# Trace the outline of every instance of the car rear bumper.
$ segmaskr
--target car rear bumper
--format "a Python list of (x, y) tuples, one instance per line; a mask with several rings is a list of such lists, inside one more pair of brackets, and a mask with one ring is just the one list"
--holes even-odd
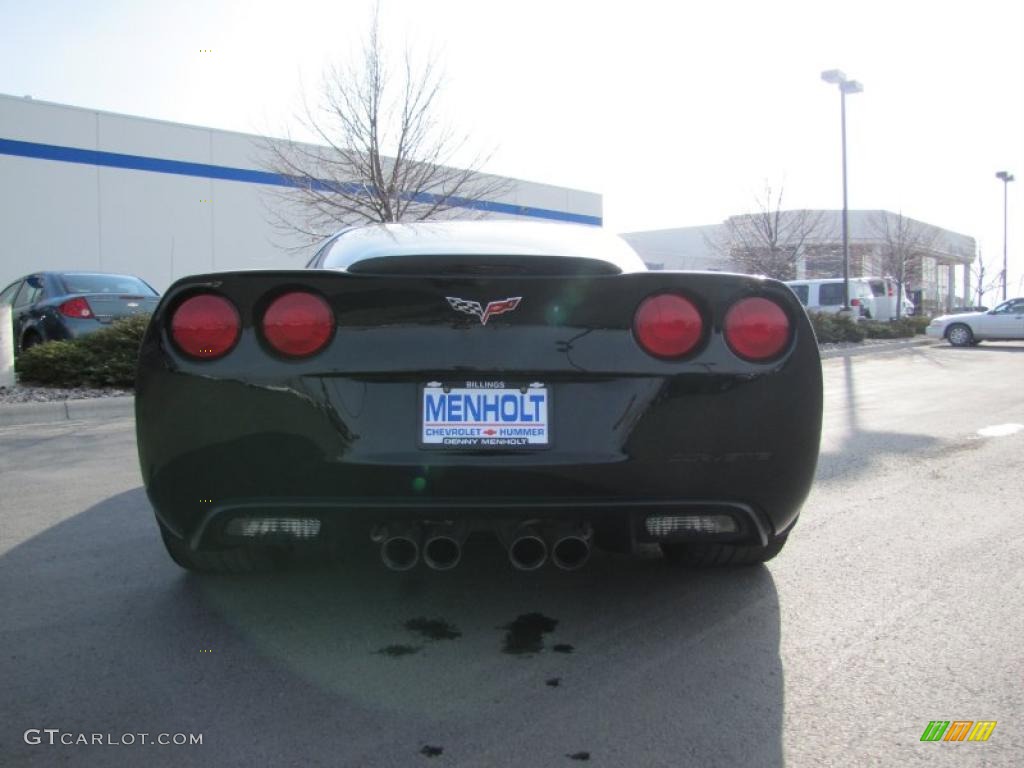
[[(252, 521), (278, 525), (291, 533), (261, 532), (257, 539), (264, 543), (333, 541), (391, 523), (442, 523), (462, 525), (466, 531), (488, 531), (497, 533), (527, 522), (542, 521), (545, 525), (584, 524), (630, 536), (631, 541), (650, 542), (694, 539), (744, 542), (763, 545), (785, 531), (776, 531), (764, 512), (740, 502), (691, 500), (615, 498), (599, 499), (518, 499), (501, 501), (493, 498), (471, 499), (437, 499), (427, 502), (400, 497), (371, 499), (346, 498), (324, 499), (297, 498), (285, 499), (240, 499), (206, 508), (188, 533), (181, 537), (195, 550), (216, 549), (253, 541), (240, 532)], [(696, 534), (683, 531), (667, 534), (657, 531), (657, 522), (678, 517), (728, 517), (733, 523), (728, 532)], [(176, 535), (185, 533), (174, 529), (174, 521), (161, 518), (161, 525)]]
[(820, 425), (820, 377), (796, 373), (795, 364), (760, 377), (624, 377), (593, 381), (552, 380), (552, 446), (530, 451), (429, 450), (417, 445), (419, 381), (378, 382), (374, 387), (353, 377), (318, 377), (287, 387), (177, 376), (167, 371), (148, 371), (136, 399), (141, 467), (150, 499), (164, 527), (197, 546), (207, 546), (218, 534), (217, 522), (249, 508), (271, 516), (318, 509), (325, 524), (407, 518), (423, 520), (528, 518), (615, 520), (633, 525), (648, 508), (724, 503), (753, 509), (757, 520), (743, 530), (757, 541), (790, 528), (810, 487), (816, 464)]

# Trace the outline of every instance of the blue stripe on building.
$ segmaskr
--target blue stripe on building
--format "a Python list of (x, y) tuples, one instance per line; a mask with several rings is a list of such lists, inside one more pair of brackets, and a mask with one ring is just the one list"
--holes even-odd
[[(286, 176), (270, 172), (85, 149), (5, 139), (0, 139), (0, 154), (22, 157), (141, 171), (277, 186), (292, 186), (292, 181)], [(601, 217), (541, 208), (486, 201), (476, 201), (456, 197), (449, 200), (457, 206), (482, 211), (599, 226), (603, 223)], [(413, 198), (418, 202), (435, 203), (441, 196), (421, 192)], [(324, 191), (332, 188), (328, 182), (321, 181)], [(358, 191), (357, 184), (345, 191)]]

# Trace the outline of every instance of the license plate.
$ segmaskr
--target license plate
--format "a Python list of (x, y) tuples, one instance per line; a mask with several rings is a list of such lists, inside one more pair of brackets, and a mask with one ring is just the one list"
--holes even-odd
[(421, 445), (448, 448), (534, 448), (549, 446), (549, 392), (547, 386), (539, 382), (516, 386), (501, 382), (463, 382), (452, 384), (430, 382), (422, 389)]

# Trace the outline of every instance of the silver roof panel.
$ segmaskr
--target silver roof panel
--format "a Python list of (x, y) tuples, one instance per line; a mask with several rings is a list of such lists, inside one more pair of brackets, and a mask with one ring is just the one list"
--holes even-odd
[(338, 234), (325, 263), (326, 268), (345, 270), (364, 260), (387, 257), (446, 255), (523, 257), (554, 256), (596, 259), (615, 265), (622, 272), (644, 272), (646, 268), (642, 260), (623, 239), (598, 227), (560, 223), (543, 223), (500, 220), (375, 224), (350, 228)]

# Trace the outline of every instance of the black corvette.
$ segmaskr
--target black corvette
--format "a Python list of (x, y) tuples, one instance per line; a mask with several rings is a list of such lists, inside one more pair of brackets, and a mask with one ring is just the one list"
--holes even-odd
[(195, 570), (246, 570), (274, 560), (273, 554), (360, 535), (376, 541), (389, 568), (454, 568), (470, 535), (497, 535), (517, 568), (580, 567), (594, 546), (627, 551), (637, 542), (658, 543), (670, 559), (695, 566), (765, 562), (781, 550), (809, 490), (818, 456), (822, 399), (821, 369), (815, 338), (801, 305), (786, 285), (769, 279), (721, 273), (649, 272), (624, 242), (595, 228), (510, 222), (372, 225), (342, 231), (326, 242), (305, 270), (233, 272), (185, 277), (167, 290), (154, 315), (141, 351), (136, 400), (138, 446), (143, 477), (168, 552), (179, 565)]

